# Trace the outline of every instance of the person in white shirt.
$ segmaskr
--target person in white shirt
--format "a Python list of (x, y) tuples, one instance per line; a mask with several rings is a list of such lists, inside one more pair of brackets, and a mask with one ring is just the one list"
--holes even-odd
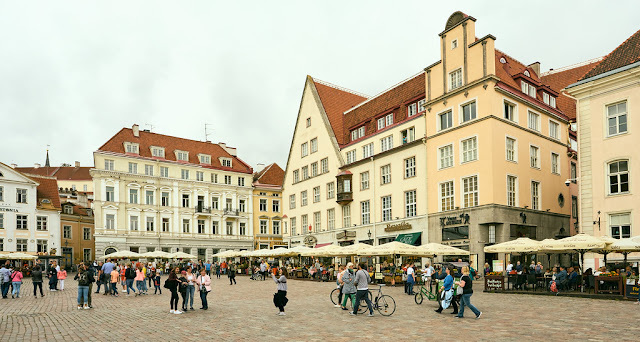
[(506, 270), (506, 272), (509, 273), (513, 270), (513, 265), (511, 262), (507, 265)]
[(407, 269), (407, 284), (408, 282), (407, 290), (407, 294), (410, 295), (414, 295), (413, 291), (413, 287), (415, 283), (415, 274), (414, 265), (409, 263), (409, 267)]
[(434, 268), (428, 263), (426, 263), (425, 266), (422, 271), (422, 277), (424, 282), (428, 289), (429, 288), (431, 287), (431, 281), (434, 270)]

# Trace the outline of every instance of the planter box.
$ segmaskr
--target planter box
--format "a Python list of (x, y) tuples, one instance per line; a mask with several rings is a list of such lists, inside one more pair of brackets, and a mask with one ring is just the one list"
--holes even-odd
[(485, 276), (485, 286), (484, 291), (504, 291), (505, 289), (505, 284), (504, 277), (501, 275), (493, 275), (491, 276)]

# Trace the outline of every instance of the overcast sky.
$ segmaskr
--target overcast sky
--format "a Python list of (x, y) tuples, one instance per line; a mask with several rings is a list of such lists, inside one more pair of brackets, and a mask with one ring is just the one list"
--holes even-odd
[(137, 123), (158, 133), (205, 141), (204, 124), (211, 124), (210, 140), (237, 147), (240, 158), (251, 164), (278, 162), (284, 169), (306, 74), (372, 96), (440, 59), (438, 36), (452, 12), (460, 10), (476, 18), (476, 33), (479, 38), (492, 33), (497, 39), (495, 46), (526, 64), (539, 61), (543, 70), (561, 67), (607, 54), (640, 28), (638, 17), (640, 6), (637, 1), (581, 1), (570, 4), (566, 1), (446, 1), (434, 7), (432, 1), (167, 1), (16, 1), (2, 0), (0, 9), (0, 161), (26, 166), (44, 162), (46, 149), (49, 144), (52, 166), (79, 161), (84, 165), (93, 165), (93, 152), (119, 130)]

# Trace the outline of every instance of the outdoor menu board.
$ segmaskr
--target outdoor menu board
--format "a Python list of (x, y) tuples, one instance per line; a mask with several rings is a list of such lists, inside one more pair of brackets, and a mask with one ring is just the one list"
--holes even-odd
[(628, 298), (634, 299), (638, 298), (640, 287), (635, 283), (637, 283), (636, 279), (628, 279), (626, 280), (625, 291), (625, 297)]
[(504, 277), (501, 275), (497, 276), (485, 276), (485, 291), (500, 291), (504, 290)]
[(495, 272), (500, 272), (504, 271), (504, 262), (501, 260), (493, 260), (492, 270)]

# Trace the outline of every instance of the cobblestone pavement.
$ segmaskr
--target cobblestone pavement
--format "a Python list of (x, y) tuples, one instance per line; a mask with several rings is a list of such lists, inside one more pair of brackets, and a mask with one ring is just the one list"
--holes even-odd
[(289, 280), (287, 316), (278, 316), (272, 301), (276, 286), (272, 281), (253, 281), (245, 276), (237, 277), (238, 286), (230, 286), (227, 278), (213, 279), (212, 291), (209, 295), (209, 311), (198, 310), (200, 301), (196, 291), (196, 310), (180, 315), (169, 314), (169, 293), (164, 289), (162, 295), (112, 297), (93, 294), (93, 310), (76, 310), (76, 283), (70, 275), (65, 291), (53, 292), (45, 291), (45, 298), (33, 298), (31, 281), (27, 279), (22, 287), (22, 298), (0, 300), (0, 341), (124, 341), (138, 339), (153, 341), (200, 341), (205, 338), (227, 341), (283, 340), (300, 341), (351, 341), (392, 339), (394, 341), (454, 340), (492, 341), (503, 340), (637, 340), (639, 335), (640, 307), (628, 301), (505, 294), (490, 294), (478, 292), (472, 296), (472, 302), (484, 313), (478, 321), (469, 310), (464, 320), (454, 319), (450, 308), (440, 315), (432, 311), (438, 307), (435, 302), (426, 301), (421, 305), (415, 304), (413, 297), (403, 294), (403, 287), (384, 287), (383, 292), (392, 296), (397, 304), (397, 311), (390, 317), (383, 317), (376, 312), (374, 317), (351, 316), (331, 304), (329, 296), (334, 284)]

